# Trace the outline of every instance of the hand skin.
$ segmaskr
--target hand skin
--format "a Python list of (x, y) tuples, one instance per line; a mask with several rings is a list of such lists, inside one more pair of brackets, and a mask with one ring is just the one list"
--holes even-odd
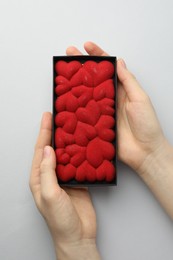
[[(118, 155), (120, 160), (137, 172), (151, 190), (155, 196), (172, 219), (173, 219), (173, 147), (169, 144), (164, 135), (149, 97), (147, 95), (141, 87), (132, 73), (127, 68), (125, 63), (121, 58), (117, 62), (118, 88)], [(107, 56), (107, 53), (94, 43), (90, 42), (86, 42), (84, 45), (86, 52), (90, 55)], [(72, 46), (67, 49), (67, 55), (80, 55), (82, 54), (77, 48)]]
[(54, 150), (50, 147), (51, 139), (51, 133), (52, 117), (51, 113), (47, 112), (43, 114), (43, 116), (41, 124), (40, 131), (35, 148), (35, 152), (33, 160), (30, 178), (30, 187), (36, 204), (40, 212), (46, 221), (54, 242), (57, 259), (70, 260), (95, 260), (100, 259), (98, 251), (96, 247), (96, 217), (95, 213), (88, 190), (85, 188), (62, 188), (58, 185), (55, 171), (56, 161)]

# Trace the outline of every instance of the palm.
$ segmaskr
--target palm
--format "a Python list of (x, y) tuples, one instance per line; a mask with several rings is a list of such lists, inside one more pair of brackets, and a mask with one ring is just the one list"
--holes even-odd
[(88, 238), (86, 239), (95, 238), (96, 234), (96, 216), (95, 211), (92, 204), (89, 192), (85, 189), (68, 188), (64, 188), (64, 189), (70, 198), (72, 204), (76, 212), (80, 222), (81, 222), (82, 236), (82, 238)]
[(129, 165), (130, 165), (135, 169), (137, 169), (145, 158), (145, 157), (148, 152), (152, 152), (151, 149), (156, 149), (155, 142), (162, 138), (162, 132), (158, 123), (155, 113), (149, 100), (147, 95), (145, 99), (141, 100), (130, 101), (128, 97), (120, 83), (119, 82), (118, 89), (118, 137), (119, 135), (118, 142), (119, 158), (124, 162)]
[(95, 240), (96, 234), (96, 217), (89, 193), (85, 188), (70, 188), (64, 187), (66, 188), (60, 189), (55, 186), (54, 189), (54, 201), (53, 206), (49, 207), (49, 209), (42, 206), (40, 212), (44, 215), (46, 220), (48, 224), (53, 237), (57, 237), (57, 234), (59, 234), (59, 239), (68, 243), (75, 242), (82, 240), (86, 240), (91, 239)]

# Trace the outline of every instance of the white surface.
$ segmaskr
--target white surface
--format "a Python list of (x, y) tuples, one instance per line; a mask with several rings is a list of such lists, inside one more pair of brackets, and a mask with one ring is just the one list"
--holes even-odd
[[(40, 260), (46, 260), (55, 259), (54, 248), (47, 227), (35, 207), (28, 185), (28, 180), (34, 145), (42, 112), (47, 110), (51, 111), (52, 71), (52, 55), (63, 55), (67, 46), (74, 45), (80, 48), (85, 41), (90, 40), (95, 41), (111, 54), (125, 59), (129, 67), (135, 74), (151, 98), (168, 139), (173, 143), (173, 121), (172, 116), (173, 108), (172, 95), (173, 79), (172, 75), (173, 67), (173, 0), (142, 0), (122, 1), (109, 0), (105, 1), (97, 0), (82, 1), (78, 0), (46, 0), (20, 0), (12, 1), (0, 0), (0, 117), (1, 121), (0, 134), (0, 173), (1, 177), (0, 188), (0, 259), (5, 260)], [(120, 163), (119, 168), (118, 188), (92, 188), (92, 195), (98, 218), (98, 244), (103, 260), (173, 260), (173, 224), (141, 181), (129, 168)]]

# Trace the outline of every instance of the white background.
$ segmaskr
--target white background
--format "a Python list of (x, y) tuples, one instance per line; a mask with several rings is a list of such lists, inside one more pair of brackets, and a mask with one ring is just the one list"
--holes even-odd
[[(75, 45), (82, 50), (84, 42), (90, 40), (94, 41), (103, 47), (109, 54), (124, 58), (128, 66), (133, 72), (151, 98), (167, 138), (173, 143), (173, 76), (173, 0), (118, 0), (89, 0), (85, 1), (75, 0), (14, 0), (0, 0), (0, 156), (0, 260), (48, 260), (55, 259), (53, 244), (46, 225), (35, 206), (28, 185), (29, 174), (33, 153), (33, 149), (43, 111), (51, 111), (52, 81), (52, 55), (65, 55), (65, 49), (70, 45)], [(135, 173), (123, 164), (119, 163), (118, 186), (109, 188), (92, 188), (91, 191), (98, 218), (98, 246), (103, 259), (108, 260), (173, 260), (173, 224), (150, 192)]]

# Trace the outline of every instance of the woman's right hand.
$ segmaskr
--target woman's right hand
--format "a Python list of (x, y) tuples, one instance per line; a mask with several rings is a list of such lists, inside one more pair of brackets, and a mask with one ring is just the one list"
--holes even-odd
[[(149, 97), (141, 87), (132, 73), (127, 68), (125, 63), (121, 58), (117, 62), (118, 88), (118, 155), (120, 160), (128, 165), (136, 171), (150, 188), (167, 212), (173, 219), (173, 149), (166, 139), (164, 135)], [(90, 55), (104, 56), (108, 54), (95, 44), (91, 42), (87, 42), (84, 46), (86, 52)], [(81, 55), (82, 53), (75, 47), (69, 47), (67, 50), (67, 55)]]

